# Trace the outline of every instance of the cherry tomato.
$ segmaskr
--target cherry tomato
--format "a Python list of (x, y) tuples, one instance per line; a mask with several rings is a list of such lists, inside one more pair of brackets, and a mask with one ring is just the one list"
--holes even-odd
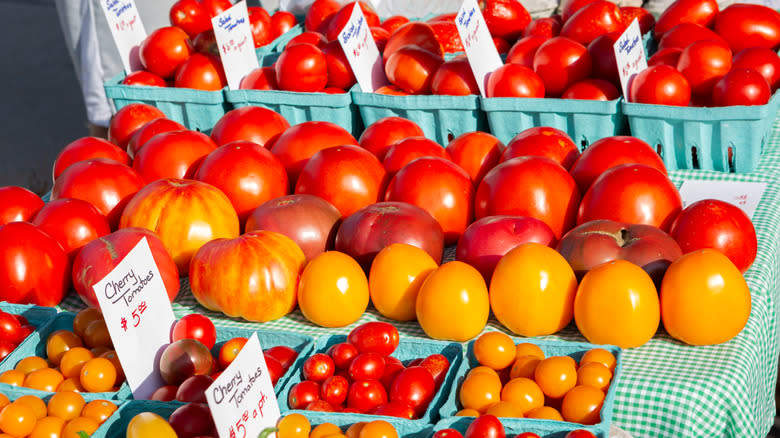
[(316, 353), (304, 361), (302, 369), (303, 378), (310, 381), (318, 382), (322, 382), (326, 379), (334, 374), (335, 370), (335, 365), (331, 357), (323, 353)]
[(379, 406), (371, 412), (374, 415), (384, 415), (410, 419), (414, 419), (416, 416), (414, 409), (404, 403), (393, 401), (387, 403)]
[(212, 321), (207, 316), (196, 313), (186, 315), (178, 320), (174, 325), (171, 338), (171, 343), (181, 339), (194, 339), (199, 341), (209, 349), (214, 347), (216, 340), (216, 329)]
[(348, 407), (357, 409), (360, 413), (367, 413), (381, 405), (387, 403), (388, 399), (387, 393), (383, 385), (377, 380), (362, 380), (353, 382), (350, 387), (347, 402)]
[(306, 380), (293, 385), (288, 394), (288, 404), (291, 409), (302, 409), (312, 402), (320, 399), (320, 385), (316, 382), (310, 380)]
[(761, 74), (753, 70), (742, 68), (734, 68), (716, 82), (712, 91), (712, 103), (716, 106), (747, 105), (763, 105), (767, 104), (771, 96), (771, 90), (767, 81)]
[(266, 363), (271, 381), (273, 386), (275, 386), (279, 378), (285, 373), (285, 369), (284, 369), (279, 361), (274, 358), (269, 356), (265, 352), (263, 355)]
[(141, 43), (139, 47), (139, 54), (140, 60), (145, 69), (165, 79), (172, 79), (176, 71), (193, 53), (194, 49), (187, 33), (179, 27), (173, 26), (159, 28), (149, 34)]
[(383, 356), (380, 354), (372, 352), (364, 352), (355, 357), (350, 363), (348, 370), (349, 377), (354, 381), (361, 380), (380, 380), (384, 373), (385, 363)]
[(364, 353), (370, 352), (377, 353), (383, 356), (389, 356), (394, 352), (399, 343), (399, 334), (395, 326), (389, 323), (378, 321), (362, 324), (351, 331), (348, 336), (348, 342), (356, 347), (359, 352)]
[(629, 89), (629, 101), (639, 103), (680, 106), (687, 106), (690, 100), (691, 92), (691, 88), (686, 78), (673, 67), (666, 65), (658, 65), (653, 67), (649, 67), (633, 77)]
[(326, 87), (328, 80), (328, 74), (327, 59), (321, 50), (312, 44), (303, 43), (291, 46), (285, 49), (276, 61), (275, 67), (277, 83), (281, 90), (304, 92), (314, 92), (321, 91)]
[(280, 364), (285, 370), (289, 369), (290, 367), (298, 357), (298, 352), (294, 349), (290, 347), (282, 345), (278, 345), (265, 350), (264, 354), (277, 360)]
[(20, 339), (21, 327), (20, 322), (11, 314), (0, 310), (0, 340), (7, 341), (13, 344), (17, 344), (24, 338)]
[(487, 414), (476, 418), (471, 423), (465, 433), (465, 438), (505, 438), (505, 431), (503, 426), (497, 417)]
[(539, 75), (532, 69), (519, 64), (509, 63), (496, 69), (488, 78), (486, 86), (486, 93), (487, 97), (529, 97), (540, 98), (545, 96), (545, 84)]
[(432, 438), (463, 438), (463, 436), (458, 430), (451, 428), (447, 428), (439, 430), (434, 433)]
[(248, 339), (241, 337), (234, 337), (223, 344), (219, 351), (218, 362), (221, 369), (225, 369), (233, 361)]
[(420, 364), (421, 367), (426, 369), (433, 376), (436, 388), (439, 388), (443, 382), (450, 367), (450, 363), (446, 356), (439, 354), (432, 354), (425, 358)]
[(346, 369), (354, 358), (359, 354), (359, 352), (356, 346), (347, 342), (333, 345), (328, 349), (328, 353), (334, 361), (336, 368), (341, 369)]
[(345, 378), (341, 376), (332, 376), (324, 380), (320, 389), (321, 394), (320, 395), (321, 399), (333, 405), (338, 406), (345, 402), (347, 398), (349, 387), (349, 381)]

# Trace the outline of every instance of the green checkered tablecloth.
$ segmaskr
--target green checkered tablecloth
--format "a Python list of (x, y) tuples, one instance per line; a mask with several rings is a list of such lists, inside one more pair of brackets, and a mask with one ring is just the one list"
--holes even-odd
[[(686, 346), (672, 339), (661, 328), (652, 340), (642, 347), (625, 351), (623, 376), (618, 387), (615, 403), (614, 424), (635, 437), (703, 437), (708, 436), (763, 437), (769, 432), (775, 413), (774, 396), (778, 355), (778, 316), (780, 253), (780, 185), (776, 179), (780, 174), (780, 123), (776, 121), (769, 144), (757, 171), (748, 175), (738, 175), (698, 171), (675, 171), (670, 174), (678, 185), (685, 179), (767, 182), (768, 186), (753, 218), (758, 235), (758, 258), (746, 275), (752, 293), (752, 311), (746, 327), (736, 338), (724, 344), (704, 347)], [(362, 322), (384, 319), (371, 309), (357, 322), (351, 326), (338, 329), (328, 329), (312, 325), (297, 311), (277, 321), (259, 324), (228, 318), (200, 307), (191, 295), (188, 282), (184, 279), (181, 292), (173, 306), (177, 316), (195, 312), (208, 314), (218, 325), (252, 327), (300, 332), (315, 336), (346, 332)], [(424, 333), (416, 323), (396, 323), (402, 336), (425, 337)], [(585, 340), (572, 324), (558, 335), (547, 338), (581, 341)], [(69, 296), (60, 306), (67, 310), (78, 310), (84, 307), (77, 297)], [(503, 330), (495, 320), (491, 320), (485, 330)]]

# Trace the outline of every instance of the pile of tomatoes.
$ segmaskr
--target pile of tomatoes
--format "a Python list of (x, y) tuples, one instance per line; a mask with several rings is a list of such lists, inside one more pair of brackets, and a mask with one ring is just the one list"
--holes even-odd
[(12, 401), (4, 394), (0, 393), (0, 430), (4, 436), (15, 437), (29, 437), (33, 438), (44, 437), (79, 438), (90, 435), (118, 408), (115, 404), (106, 400), (94, 400), (87, 403), (82, 396), (75, 392), (65, 391), (56, 393), (49, 398), (48, 403), (33, 395), (23, 395)]

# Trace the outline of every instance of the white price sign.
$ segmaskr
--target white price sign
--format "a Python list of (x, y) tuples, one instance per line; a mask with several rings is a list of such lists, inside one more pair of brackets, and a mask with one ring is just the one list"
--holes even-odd
[(455, 21), (458, 32), (464, 47), (465, 52), (482, 96), (486, 97), (486, 84), (488, 76), (503, 64), (476, 0), (465, 0), (456, 16)]
[(164, 347), (170, 343), (170, 334), (175, 318), (160, 272), (155, 263), (147, 240), (144, 236), (139, 242), (109, 274), (97, 283), (93, 287), (115, 349), (135, 399), (148, 399), (156, 389), (165, 384), (159, 373), (159, 357)]
[(684, 208), (695, 202), (705, 199), (715, 199), (730, 203), (741, 208), (751, 219), (767, 187), (766, 183), (759, 182), (713, 181), (685, 180), (680, 188), (680, 193)]
[(231, 8), (212, 18), (212, 24), (229, 88), (233, 90), (239, 89), (241, 81), (246, 75), (259, 67), (250, 26), (246, 2), (240, 1)]
[(234, 360), (206, 390), (206, 398), (220, 438), (243, 437), (257, 437), (265, 428), (274, 427), (280, 416), (280, 411), (257, 333), (253, 333)]
[(618, 70), (624, 97), (628, 100), (628, 88), (631, 77), (647, 68), (647, 60), (640, 29), (637, 18), (635, 18), (624, 32), (613, 45)]
[(355, 2), (350, 18), (338, 36), (338, 40), (362, 91), (367, 92), (372, 92), (388, 83), (384, 70), (382, 59), (361, 8)]
[(130, 73), (142, 69), (138, 52), (138, 48), (141, 42), (145, 39), (147, 35), (136, 6), (134, 0), (101, 0), (100, 2), (108, 23), (113, 38), (126, 72)]

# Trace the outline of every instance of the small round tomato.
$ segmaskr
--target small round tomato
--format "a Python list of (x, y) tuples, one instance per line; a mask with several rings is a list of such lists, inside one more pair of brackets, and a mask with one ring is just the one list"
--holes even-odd
[(20, 339), (21, 327), (20, 322), (11, 314), (0, 310), (0, 340), (7, 341), (17, 345), (22, 339)]
[(348, 370), (348, 375), (352, 381), (365, 380), (379, 380), (384, 375), (385, 363), (384, 357), (380, 354), (372, 352), (364, 352), (355, 357), (350, 363)]
[(382, 384), (377, 380), (363, 380), (353, 382), (350, 386), (347, 401), (347, 406), (356, 409), (362, 413), (367, 413), (388, 401), (388, 396), (386, 391)]
[(307, 418), (303, 415), (298, 413), (288, 413), (280, 418), (277, 423), (277, 436), (280, 438), (308, 438), (311, 431), (311, 425)]
[(298, 352), (294, 349), (290, 347), (283, 345), (279, 345), (266, 349), (264, 352), (265, 355), (273, 358), (277, 360), (285, 371), (290, 368), (290, 367), (298, 357)]
[(174, 84), (176, 88), (188, 88), (209, 91), (217, 91), (222, 89), (227, 85), (227, 81), (222, 64), (221, 59), (215, 55), (211, 54), (195, 53), (176, 70)]
[(143, 412), (133, 417), (128, 424), (126, 434), (127, 438), (141, 438), (150, 436), (154, 436), (160, 438), (174, 438), (177, 436), (172, 426), (164, 418), (157, 414), (150, 412)]
[[(510, 380), (502, 387), (501, 396), (502, 401), (510, 402), (515, 405), (523, 416), (534, 409), (544, 406), (545, 394), (540, 386), (545, 379), (541, 379), (539, 385), (531, 378), (518, 377)], [(562, 377), (568, 378), (568, 375), (561, 374)]]
[(495, 370), (501, 370), (511, 365), (515, 359), (515, 345), (513, 340), (507, 334), (500, 332), (488, 332), (479, 336), (473, 344), (473, 354), (480, 365), (487, 366)]
[(328, 70), (326, 57), (318, 47), (307, 43), (302, 43), (287, 47), (278, 58), (275, 65), (277, 83), (282, 90), (304, 92), (315, 92), (323, 90), (326, 86), (328, 81)]
[(0, 188), (0, 226), (13, 222), (19, 221), (32, 222), (37, 214), (45, 205), (44, 201), (37, 195), (31, 191), (23, 187), (17, 186), (5, 186)]
[(633, 77), (629, 89), (629, 94), (628, 98), (630, 102), (665, 105), (682, 106), (687, 106), (690, 100), (691, 92), (691, 88), (686, 78), (672, 66), (666, 65), (658, 65), (648, 68), (642, 71)]
[(202, 343), (209, 349), (213, 348), (216, 341), (216, 329), (212, 321), (207, 316), (196, 313), (186, 315), (178, 320), (175, 324), (172, 331), (171, 342), (186, 338), (198, 340)]
[(357, 347), (350, 343), (345, 342), (343, 343), (335, 344), (328, 349), (328, 353), (332, 358), (337, 369), (346, 369), (354, 358), (359, 354)]
[(323, 353), (316, 353), (304, 361), (302, 368), (302, 374), (304, 379), (316, 382), (322, 382), (335, 373), (335, 364), (331, 357)]
[(493, 415), (487, 414), (479, 417), (473, 420), (467, 429), (465, 434), (465, 438), (505, 438), (505, 431), (503, 426), (499, 419)]
[(538, 74), (530, 68), (520, 64), (508, 63), (498, 68), (488, 76), (486, 87), (486, 93), (487, 97), (524, 97), (541, 98), (545, 96), (545, 84)]
[(399, 343), (399, 334), (396, 328), (392, 324), (379, 321), (375, 321), (362, 324), (351, 331), (348, 336), (348, 342), (356, 347), (360, 353), (376, 353), (382, 356), (389, 356), (394, 352)]
[(310, 403), (320, 399), (320, 385), (316, 382), (308, 380), (305, 380), (292, 386), (288, 394), (288, 404), (291, 409), (303, 409)]
[(349, 382), (344, 376), (331, 376), (322, 382), (320, 390), (320, 398), (334, 406), (338, 406), (344, 403), (347, 398), (349, 387)]
[(424, 368), (420, 366), (411, 366), (401, 371), (394, 380), (391, 387), (390, 396), (391, 401), (402, 403), (414, 409), (417, 418), (421, 417), (428, 407), (435, 394), (436, 390), (435, 382), (431, 374)]
[(561, 413), (565, 421), (590, 425), (598, 423), (601, 419), (600, 412), (604, 402), (605, 394), (600, 390), (590, 386), (580, 385), (573, 388), (564, 396), (561, 406)]
[(545, 396), (555, 399), (562, 397), (576, 385), (577, 377), (576, 363), (570, 356), (552, 356), (542, 360), (537, 366), (534, 373), (534, 379)]
[(761, 74), (753, 70), (742, 68), (734, 68), (717, 81), (712, 90), (712, 103), (716, 106), (747, 105), (763, 105), (767, 104), (771, 96), (771, 90), (767, 81)]
[(223, 344), (220, 348), (218, 356), (218, 362), (221, 369), (225, 369), (235, 358), (241, 350), (248, 339), (243, 337), (234, 337)]
[(162, 27), (150, 33), (141, 43), (139, 47), (139, 54), (140, 60), (145, 69), (165, 79), (172, 79), (176, 71), (192, 54), (194, 49), (187, 33), (179, 27), (173, 26), (167, 27)]

